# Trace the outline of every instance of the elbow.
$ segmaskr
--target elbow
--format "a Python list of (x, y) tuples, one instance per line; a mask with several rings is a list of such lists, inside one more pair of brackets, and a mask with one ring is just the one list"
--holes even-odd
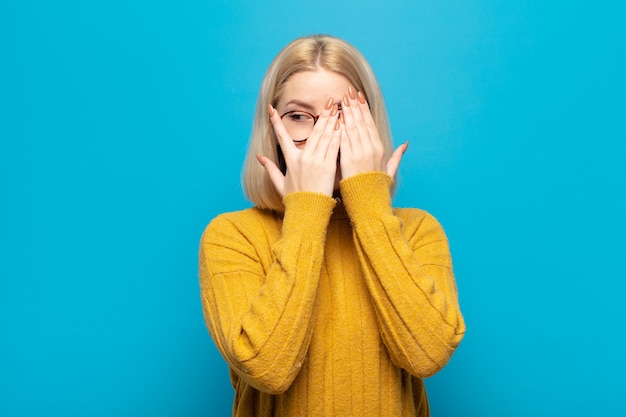
[(421, 378), (427, 378), (433, 376), (444, 368), (450, 360), (464, 336), (464, 328), (459, 332), (458, 330), (436, 340), (431, 340), (430, 343), (423, 343), (417, 347), (412, 355), (406, 356), (401, 367), (414, 376)]
[(431, 358), (427, 358), (429, 360), (419, 361), (419, 363), (410, 365), (408, 369), (406, 369), (409, 373), (419, 378), (428, 378), (434, 375), (443, 369), (448, 362), (452, 355), (444, 358), (440, 358), (436, 361)]
[(256, 379), (250, 382), (251, 386), (260, 391), (272, 395), (276, 395), (283, 394), (290, 387), (293, 380), (289, 381), (277, 381), (274, 379)]
[(441, 354), (436, 357), (430, 355), (426, 356), (426, 355), (408, 362), (406, 366), (402, 366), (408, 373), (419, 378), (427, 378), (433, 376), (445, 367), (451, 358), (453, 351), (445, 354)]
[(267, 368), (252, 370), (250, 366), (240, 366), (234, 369), (240, 377), (249, 385), (261, 392), (273, 395), (278, 395), (283, 393), (289, 389), (298, 373), (297, 371), (287, 372), (279, 366), (271, 366)]
[(229, 343), (229, 348), (225, 350), (225, 357), (231, 368), (249, 385), (262, 392), (274, 395), (281, 394), (289, 389), (299, 372), (304, 360), (284, 355), (284, 352), (276, 353), (274, 349), (261, 349), (257, 348), (246, 338)]

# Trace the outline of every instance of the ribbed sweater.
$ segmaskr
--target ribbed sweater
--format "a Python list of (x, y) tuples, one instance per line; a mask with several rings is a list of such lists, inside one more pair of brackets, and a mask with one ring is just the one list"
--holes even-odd
[(201, 296), (207, 327), (217, 347), (229, 365), (235, 393), (233, 415), (241, 417), (298, 416), (429, 416), (429, 409), (423, 379), (439, 371), (448, 361), (464, 335), (465, 325), (460, 311), (447, 238), (439, 223), (423, 209), (392, 209), (390, 191), (392, 179), (384, 173), (370, 171), (340, 181), (340, 200), (312, 192), (294, 192), (284, 198), (284, 213), (254, 208), (220, 215), (211, 221), (201, 238), (199, 258)]

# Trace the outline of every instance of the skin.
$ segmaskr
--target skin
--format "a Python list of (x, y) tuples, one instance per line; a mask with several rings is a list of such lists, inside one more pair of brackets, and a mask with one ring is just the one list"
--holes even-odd
[[(270, 158), (258, 155), (258, 160), (266, 169), (274, 186), (282, 197), (293, 192), (302, 191), (318, 192), (331, 196), (337, 189), (340, 180), (357, 174), (374, 171), (383, 171), (394, 177), (409, 142), (401, 145), (394, 151), (388, 161), (385, 161), (383, 145), (364, 96), (353, 88), (345, 77), (337, 73), (320, 68), (315, 71), (307, 71), (294, 74), (285, 84), (283, 92), (275, 108), (268, 106), (269, 116), (287, 164), (287, 172), (285, 176)], [(292, 110), (303, 110), (320, 116), (311, 134), (305, 143), (294, 144), (279, 115)], [(340, 105), (342, 112), (337, 111)]]

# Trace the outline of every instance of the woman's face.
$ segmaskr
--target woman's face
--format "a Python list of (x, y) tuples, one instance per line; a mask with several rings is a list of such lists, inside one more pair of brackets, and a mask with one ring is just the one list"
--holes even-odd
[[(330, 98), (341, 107), (343, 95), (347, 93), (350, 83), (346, 77), (337, 73), (321, 68), (314, 71), (305, 71), (294, 74), (286, 81), (283, 87), (283, 92), (276, 105), (276, 109), (281, 116), (288, 112), (305, 112), (318, 117)], [(294, 140), (305, 139), (299, 137), (299, 132), (293, 131), (289, 131), (289, 127), (286, 125), (287, 130)], [(304, 146), (305, 142), (296, 142), (299, 147)]]
[[(305, 71), (294, 74), (286, 81), (283, 87), (283, 92), (275, 107), (277, 111), (281, 116), (288, 112), (300, 111), (308, 113), (314, 116), (319, 116), (325, 106), (330, 98), (341, 107), (342, 99), (351, 84), (347, 78), (342, 75), (322, 68), (312, 71)], [(338, 161), (334, 188), (338, 189), (341, 174)], [(286, 124), (287, 131), (292, 135), (294, 140), (303, 139), (295, 136), (300, 134), (300, 132), (294, 131), (290, 131)], [(296, 145), (301, 148), (307, 145), (305, 140), (301, 142), (296, 142)]]

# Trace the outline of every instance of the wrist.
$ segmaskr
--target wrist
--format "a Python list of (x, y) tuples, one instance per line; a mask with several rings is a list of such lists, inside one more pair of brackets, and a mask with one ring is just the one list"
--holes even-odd
[(381, 171), (371, 171), (354, 175), (340, 180), (340, 192), (347, 211), (351, 219), (355, 220), (355, 217), (370, 217), (387, 211), (391, 212), (391, 188), (394, 180), (385, 172)]

